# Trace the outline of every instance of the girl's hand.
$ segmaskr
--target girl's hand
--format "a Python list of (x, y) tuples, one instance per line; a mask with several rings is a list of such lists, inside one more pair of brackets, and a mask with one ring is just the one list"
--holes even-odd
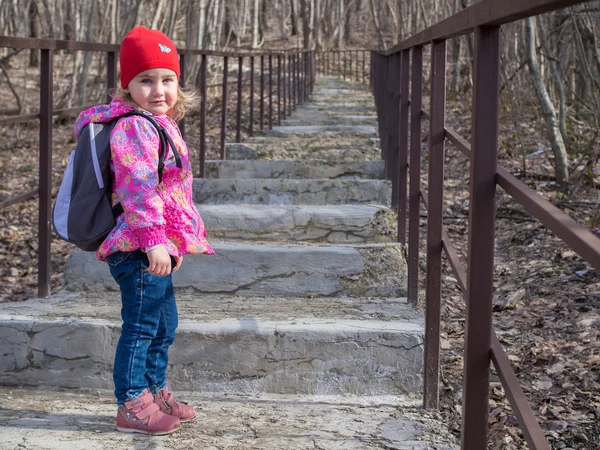
[(183, 260), (183, 256), (174, 256), (175, 262), (176, 260), (176, 265), (173, 269), (172, 271), (173, 273), (178, 271), (182, 264)]
[(152, 274), (158, 276), (165, 276), (171, 274), (171, 258), (164, 245), (160, 245), (160, 246), (154, 249), (147, 253), (148, 258), (149, 262), (149, 266), (148, 271)]

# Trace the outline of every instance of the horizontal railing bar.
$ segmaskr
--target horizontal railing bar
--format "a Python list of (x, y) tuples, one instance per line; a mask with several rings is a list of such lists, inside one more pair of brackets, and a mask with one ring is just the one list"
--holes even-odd
[[(538, 450), (551, 450), (540, 426), (537, 421), (506, 355), (500, 344), (494, 330), (492, 330), (491, 349), (491, 358), (493, 362), (515, 415), (528, 444), (531, 449)], [(454, 272), (457, 276), (457, 280), (464, 295), (466, 291), (467, 281), (467, 276), (465, 267), (458, 256), (453, 246), (444, 226), (443, 229), (443, 245)], [(421, 195), (425, 203), (427, 203), (427, 193), (421, 188)]]
[(550, 450), (550, 447), (542, 429), (533, 413), (531, 408), (507, 357), (500, 343), (494, 330), (493, 329), (491, 339), (491, 358), (504, 388), (507, 397), (529, 447), (535, 450)]
[(41, 117), (39, 113), (38, 113), (33, 114), (16, 116), (12, 116), (0, 119), (0, 126), (25, 122), (32, 120), (37, 120)]
[(497, 182), (508, 194), (525, 208), (531, 215), (535, 217), (573, 250), (594, 267), (598, 271), (600, 271), (600, 239), (555, 206), (548, 202), (502, 167), (497, 168)]
[(456, 131), (450, 128), (445, 128), (445, 137), (451, 142), (464, 154), (469, 158), (471, 157), (471, 147), (469, 142), (458, 134)]
[(467, 288), (467, 274), (465, 269), (445, 227), (442, 227), (442, 240), (443, 248), (449, 261), (451, 267), (453, 271), (457, 278), (457, 281), (463, 293), (465, 293)]
[[(524, 184), (502, 167), (498, 165), (497, 172), (497, 182), (509, 195), (526, 209), (531, 215), (537, 219), (597, 270), (600, 271), (600, 239), (594, 234), (578, 223), (558, 208), (543, 198), (535, 191)], [(456, 131), (450, 128), (445, 128), (446, 137), (458, 147), (466, 156), (470, 158), (471, 148), (470, 143), (458, 135)]]
[(96, 105), (97, 104), (88, 104), (90, 105), (72, 107), (63, 109), (55, 110), (51, 113), (55, 116), (58, 115), (66, 115), (83, 111), (92, 107)]
[[(40, 119), (40, 113), (25, 115), (9, 117), (0, 119), (0, 126), (5, 125), (25, 122), (36, 119)], [(68, 108), (56, 110), (53, 111), (52, 114), (54, 116), (66, 115), (74, 113), (83, 111), (95, 105), (93, 104), (83, 106), (79, 106)]]
[[(119, 52), (120, 44), (109, 44), (93, 42), (88, 42), (68, 40), (62, 40), (0, 36), (0, 48), (31, 49), (66, 50), (98, 51), (109, 52)], [(189, 55), (228, 56), (255, 56), (271, 54), (304, 53), (310, 52), (310, 50), (300, 49), (293, 49), (279, 50), (271, 52), (245, 50), (228, 52), (199, 49), (193, 49), (177, 48), (178, 54)]]
[(11, 198), (5, 200), (0, 203), (0, 210), (12, 205), (29, 199), (36, 196), (39, 192), (39, 188), (36, 188), (29, 191)]
[(588, 0), (483, 0), (418, 33), (412, 37), (400, 43), (389, 50), (380, 54), (388, 55), (417, 46), (427, 45), (434, 41), (449, 39), (470, 33), (476, 28), (482, 26), (497, 26), (513, 22), (518, 20), (589, 1)]
[[(454, 247), (445, 227), (442, 224), (442, 245), (450, 263), (452, 269), (457, 278), (457, 280), (463, 293), (466, 291), (467, 281), (466, 269), (464, 267)], [(428, 194), (421, 186), (420, 194), (426, 207), (428, 206)]]

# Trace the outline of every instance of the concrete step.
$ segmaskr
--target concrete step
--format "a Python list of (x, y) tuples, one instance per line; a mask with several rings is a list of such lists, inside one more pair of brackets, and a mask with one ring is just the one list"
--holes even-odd
[(244, 161), (236, 160), (216, 161), (206, 162), (206, 178), (237, 179), (325, 179), (385, 179), (385, 163), (381, 160), (361, 161), (340, 163), (324, 160), (254, 160)]
[(281, 126), (303, 126), (307, 125), (328, 126), (343, 125), (347, 126), (354, 125), (360, 125), (377, 126), (377, 119), (370, 116), (362, 116), (340, 115), (335, 117), (331, 116), (327, 116), (285, 119), (281, 121)]
[(254, 137), (243, 143), (226, 144), (226, 160), (274, 159), (285, 160), (321, 160), (333, 162), (372, 160), (381, 160), (381, 150), (378, 145), (378, 138), (372, 138), (356, 137), (352, 138), (342, 137), (334, 138), (296, 137), (280, 138)]
[[(177, 338), (170, 350), (169, 382), (173, 389), (242, 394), (266, 393), (320, 395), (420, 395), (422, 388), (423, 340), (423, 319), (401, 298), (379, 300), (373, 299), (289, 298), (269, 299), (261, 298), (201, 297), (181, 292), (177, 297), (179, 316)], [(0, 385), (44, 385), (56, 387), (112, 389), (112, 365), (120, 331), (120, 298), (118, 293), (87, 292), (59, 293), (48, 298), (0, 304), (0, 353), (13, 357), (0, 359)]]
[(256, 205), (197, 205), (208, 231), (209, 239), (216, 238), (271, 241), (294, 241), (331, 243), (335, 244), (344, 243), (393, 242), (397, 235), (397, 217), (388, 207), (357, 205), (296, 206), (290, 205), (274, 206)]
[(193, 189), (195, 202), (202, 204), (234, 204), (277, 205), (310, 205), (373, 204), (387, 206), (391, 205), (391, 184), (388, 180), (306, 179), (242, 179), (238, 180), (216, 179), (194, 179)]
[(448, 450), (458, 448), (455, 439), (436, 413), (419, 409), (415, 403), (385, 398), (378, 401), (355, 396), (336, 396), (322, 397), (291, 395), (269, 395), (237, 396), (224, 394), (208, 395), (202, 392), (176, 392), (177, 397), (188, 401), (195, 409), (200, 419), (183, 425), (180, 431), (171, 436), (154, 436), (120, 433), (115, 430), (116, 407), (111, 393), (104, 391), (23, 389), (0, 387), (0, 447), (4, 449), (96, 450), (127, 449), (181, 450), (200, 449), (204, 450), (233, 449), (296, 450), (314, 448), (334, 450), (373, 450), (377, 449)]
[[(286, 296), (401, 296), (406, 294), (406, 263), (402, 248), (399, 244), (385, 243), (328, 246), (256, 242), (251, 244), (223, 242), (211, 238), (216, 255), (187, 255), (181, 269), (173, 275), (173, 283), (176, 289), (190, 289), (203, 294)], [(98, 262), (94, 253), (74, 250), (67, 261), (65, 269), (65, 284), (71, 290), (115, 290), (119, 288), (110, 275), (107, 264)]]
[(375, 126), (365, 125), (325, 125), (321, 126), (317, 125), (300, 125), (296, 126), (273, 126), (272, 130), (267, 130), (263, 131), (263, 136), (270, 137), (306, 136), (317, 135), (327, 137), (332, 137), (336, 136), (340, 137), (349, 136), (362, 136), (377, 137), (377, 131)]
[(376, 114), (376, 110), (374, 104), (368, 104), (356, 105), (352, 107), (344, 104), (332, 105), (328, 106), (323, 102), (318, 102), (321, 104), (311, 103), (304, 104), (297, 107), (296, 112), (315, 112), (323, 114), (332, 114), (336, 113), (345, 114), (371, 115)]

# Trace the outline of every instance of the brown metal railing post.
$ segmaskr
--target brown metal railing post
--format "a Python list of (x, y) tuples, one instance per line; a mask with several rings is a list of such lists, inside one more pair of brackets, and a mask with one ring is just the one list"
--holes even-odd
[(299, 53), (298, 75), (299, 74), (298, 78), (299, 82), (299, 105), (302, 105), (304, 102), (304, 91), (305, 81), (304, 77), (305, 73), (304, 62), (305, 64), (304, 52)]
[(269, 129), (272, 129), (273, 125), (273, 79), (272, 75), (273, 73), (272, 54), (269, 54), (268, 56), (269, 86), (269, 117), (268, 119)]
[[(180, 60), (179, 58), (180, 68), (180, 73), (179, 84), (181, 88), (185, 88), (185, 78), (186, 74), (185, 67), (185, 56), (184, 54), (180, 54)], [(185, 118), (182, 118), (182, 119), (178, 121), (178, 127), (180, 131), (182, 138), (186, 139), (185, 138)]]
[(220, 145), (220, 159), (223, 160), (226, 158), (225, 151), (226, 129), (227, 127), (227, 114), (228, 74), (228, 56), (224, 56), (223, 63), (222, 95), (221, 122)]
[(467, 282), (463, 397), (462, 440), (461, 449), (487, 448), (490, 354), (491, 344), (495, 221), (495, 202), (497, 158), (499, 90), (500, 38), (500, 27), (479, 27), (475, 32), (475, 65), (472, 104), (472, 151), (470, 169), (470, 201)]
[(363, 84), (365, 83), (366, 75), (366, 52), (364, 49), (362, 53), (363, 54), (362, 63), (362, 80)]
[(200, 78), (200, 141), (199, 164), (199, 177), (204, 179), (205, 175), (206, 147), (206, 123), (207, 89), (207, 55), (203, 54), (201, 55)]
[(419, 257), (420, 204), (421, 176), (421, 133), (422, 87), (423, 51), (422, 47), (413, 47), (412, 52), (412, 61), (411, 112), (410, 124), (411, 128), (410, 139), (410, 177), (409, 210), (408, 269), (408, 302), (416, 306), (418, 301)]
[(386, 125), (387, 145), (387, 162), (388, 176), (392, 183), (392, 207), (399, 208), (399, 140), (400, 142), (399, 129), (400, 89), (400, 54), (396, 53), (388, 56), (388, 64), (387, 71), (388, 75), (387, 84), (387, 91), (388, 95), (386, 101), (388, 104)]
[(290, 104), (292, 112), (295, 108), (297, 103), (297, 95), (296, 88), (297, 90), (296, 79), (296, 55), (295, 53), (290, 56), (292, 56), (291, 67), (291, 92), (292, 96)]
[(260, 96), (259, 129), (263, 131), (264, 125), (264, 55), (260, 55)]
[(250, 104), (249, 127), (249, 135), (250, 137), (254, 136), (254, 56), (250, 56)]
[(40, 147), (39, 162), (39, 208), (38, 231), (39, 254), (38, 259), (38, 297), (48, 297), (51, 292), (51, 225), (50, 221), (51, 215), (52, 185), (52, 148), (53, 122), (52, 118), (53, 104), (53, 50), (42, 49), (40, 67), (41, 71), (40, 78), (40, 119), (39, 142)]
[(399, 128), (399, 164), (398, 169), (399, 173), (398, 194), (398, 240), (402, 245), (406, 244), (406, 227), (407, 205), (407, 179), (408, 161), (409, 107), (410, 103), (409, 98), (410, 60), (410, 50), (408, 49), (401, 52), (400, 77), (400, 97)]
[(343, 76), (344, 82), (347, 78), (347, 51), (344, 51), (343, 54)]
[(243, 72), (243, 57), (239, 56), (238, 59), (238, 73), (237, 100), (236, 123), (236, 138), (235, 142), (241, 142), (241, 121), (242, 99), (242, 94)]
[(278, 125), (281, 125), (282, 114), (281, 107), (281, 56), (279, 53), (277, 56), (277, 116), (278, 120), (277, 121)]
[(282, 55), (282, 59), (283, 80), (282, 87), (283, 90), (282, 95), (282, 100), (283, 104), (282, 111), (282, 118), (285, 119), (287, 118), (287, 63), (287, 59), (285, 54)]
[(297, 91), (296, 89), (297, 96), (297, 100), (296, 104), (298, 105), (302, 104), (302, 93), (301, 86), (302, 82), (301, 75), (301, 63), (302, 53), (298, 53), (297, 55), (296, 62), (296, 71)]
[(348, 63), (348, 75), (349, 81), (352, 81), (353, 77), (352, 75), (353, 71), (353, 50), (352, 52), (351, 50), (347, 52), (349, 60)]
[(106, 70), (107, 76), (107, 94), (106, 99), (107, 103), (110, 103), (112, 99), (111, 93), (116, 87), (117, 72), (116, 57), (116, 52), (107, 52), (107, 66)]
[(427, 264), (425, 338), (425, 350), (424, 407), (428, 409), (437, 409), (439, 400), (439, 360), (440, 338), (441, 278), (442, 260), (442, 227), (445, 137), (445, 95), (446, 81), (445, 77), (446, 67), (446, 41), (437, 41), (432, 44), (431, 58), (432, 63), (431, 72), (430, 130), (429, 145), (429, 171), (428, 176), (429, 192), (427, 236)]
[(286, 75), (287, 82), (287, 86), (288, 101), (287, 103), (288, 107), (287, 116), (291, 115), (292, 111), (292, 107), (293, 99), (292, 95), (293, 83), (293, 65), (292, 54), (288, 54), (287, 61), (287, 77)]

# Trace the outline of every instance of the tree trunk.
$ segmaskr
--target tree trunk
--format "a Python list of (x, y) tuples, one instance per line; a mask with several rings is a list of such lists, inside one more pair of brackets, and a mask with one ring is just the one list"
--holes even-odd
[(252, 39), (251, 48), (254, 49), (258, 48), (259, 40), (259, 20), (260, 4), (260, 0), (253, 0), (252, 17)]
[(299, 33), (298, 26), (298, 11), (297, 0), (290, 0), (291, 14), (291, 35), (296, 37)]
[(535, 88), (542, 107), (548, 129), (548, 134), (554, 154), (555, 160), (555, 178), (561, 189), (566, 190), (569, 177), (568, 172), (568, 157), (563, 139), (559, 129), (555, 109), (551, 101), (543, 81), (536, 52), (536, 47), (535, 18), (528, 18), (526, 21), (526, 42), (528, 63), (533, 82)]
[(566, 124), (566, 99), (563, 81), (556, 54), (555, 56), (551, 50), (543, 22), (540, 17), (537, 22), (541, 43), (548, 59), (551, 72), (559, 101), (559, 113), (558, 118), (559, 128), (564, 142), (568, 142), (568, 138)]

